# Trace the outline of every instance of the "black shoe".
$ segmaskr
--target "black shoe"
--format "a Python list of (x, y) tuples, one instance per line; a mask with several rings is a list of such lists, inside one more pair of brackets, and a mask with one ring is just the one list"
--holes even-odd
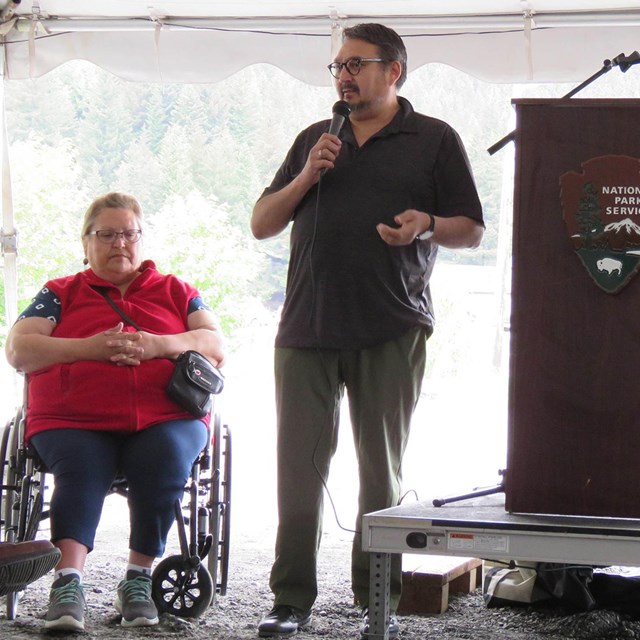
[[(391, 611), (388, 620), (388, 638), (391, 640), (397, 638), (399, 631), (399, 624), (395, 612)], [(361, 640), (365, 640), (368, 638), (369, 630), (369, 620), (368, 607), (363, 607), (361, 615), (361, 623), (360, 628)]]
[(298, 630), (304, 627), (311, 621), (311, 610), (304, 610), (294, 607), (286, 605), (276, 605), (261, 621), (258, 626), (258, 633), (259, 637), (286, 636), (295, 634)]

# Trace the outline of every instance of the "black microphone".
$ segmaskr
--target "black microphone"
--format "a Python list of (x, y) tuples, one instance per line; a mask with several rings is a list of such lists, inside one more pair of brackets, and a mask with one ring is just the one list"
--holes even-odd
[(345, 121), (350, 116), (351, 108), (347, 102), (343, 100), (340, 100), (333, 105), (332, 111), (333, 115), (329, 130), (329, 133), (333, 135), (338, 135)]
[[(332, 109), (333, 115), (329, 129), (329, 133), (337, 136), (349, 115), (351, 111), (351, 108), (347, 102), (342, 99), (334, 104)], [(321, 178), (325, 174), (328, 168), (325, 167), (320, 173)]]
[(620, 69), (624, 74), (632, 65), (640, 63), (640, 54), (636, 51), (635, 51), (628, 56), (621, 54), (614, 58), (613, 63), (618, 65)]

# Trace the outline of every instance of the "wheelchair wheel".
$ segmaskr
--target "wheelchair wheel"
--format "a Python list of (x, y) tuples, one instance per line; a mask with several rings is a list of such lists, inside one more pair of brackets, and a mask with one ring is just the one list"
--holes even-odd
[[(7, 485), (5, 473), (7, 466), (8, 443), (13, 423), (13, 419), (4, 426), (0, 440), (0, 482), (4, 488)], [(1, 539), (5, 541), (6, 533), (6, 504), (9, 499), (8, 490), (3, 488), (0, 497), (0, 527)]]
[(15, 432), (22, 417), (22, 408), (19, 408), (15, 416), (8, 421), (3, 429), (0, 441), (0, 481), (2, 484), (2, 491), (0, 505), (0, 523), (2, 534), (2, 540), (7, 541), (7, 532), (10, 528), (14, 519), (12, 514), (15, 501), (15, 488), (14, 484), (10, 483), (9, 472), (11, 466), (15, 464), (16, 447), (14, 442)]
[(208, 564), (209, 572), (212, 577), (216, 595), (225, 595), (227, 588), (230, 546), (231, 472), (231, 435), (228, 425), (222, 425), (220, 415), (214, 415), (213, 432), (212, 479), (210, 489), (209, 512), (209, 531), (212, 537), (212, 544), (208, 556)]
[[(14, 419), (7, 424), (0, 443), (0, 455), (2, 455), (2, 499), (1, 512), (3, 525), (2, 540), (13, 543), (34, 540), (42, 517), (44, 504), (43, 489), (43, 473), (35, 468), (33, 459), (29, 457), (23, 443), (24, 429), (22, 408), (20, 408)], [(7, 619), (14, 620), (17, 614), (18, 603), (23, 592), (12, 592), (6, 595), (6, 609)]]
[[(20, 592), (11, 592), (7, 593), (5, 597), (6, 601), (5, 603), (6, 613), (7, 620), (15, 620), (17, 615), (19, 601), (25, 591)], [(9, 542), (12, 540), (5, 540)]]
[(5, 533), (5, 540), (8, 540), (8, 534), (11, 533), (13, 542), (21, 542), (35, 539), (43, 513), (44, 503), (43, 489), (44, 482), (43, 473), (35, 467), (33, 459), (28, 455), (27, 450), (23, 443), (23, 435), (22, 415), (20, 409), (11, 427), (7, 445), (7, 461), (4, 468), (3, 482), (6, 492), (3, 510)]
[[(2, 484), (1, 518), (3, 527), (1, 540), (12, 543), (19, 541), (17, 524), (18, 512), (16, 508), (18, 497), (18, 480), (15, 467), (16, 454), (15, 447), (15, 437), (16, 425), (20, 418), (20, 413), (7, 423), (3, 432), (0, 444), (0, 477)], [(16, 620), (18, 605), (22, 592), (10, 592), (5, 596), (6, 616), (8, 620)]]
[(177, 555), (168, 557), (157, 565), (152, 577), (152, 596), (159, 613), (165, 613), (184, 618), (196, 618), (203, 614), (211, 604), (213, 595), (213, 581), (205, 566), (201, 564), (196, 571), (191, 567), (189, 561)]

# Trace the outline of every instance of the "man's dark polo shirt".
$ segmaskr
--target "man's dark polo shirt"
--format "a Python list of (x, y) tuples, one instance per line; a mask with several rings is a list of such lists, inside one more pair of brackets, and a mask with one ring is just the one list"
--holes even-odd
[[(437, 253), (437, 246), (427, 241), (416, 241), (405, 247), (388, 246), (379, 236), (375, 226), (381, 222), (394, 227), (393, 217), (409, 208), (445, 217), (463, 215), (483, 223), (482, 210), (466, 153), (457, 133), (445, 122), (416, 113), (407, 99), (399, 98), (401, 109), (389, 125), (358, 147), (348, 120), (340, 134), (343, 144), (335, 164), (306, 195), (295, 211), (291, 233), (291, 249), (286, 296), (276, 340), (276, 347), (315, 347), (335, 349), (358, 349), (372, 346), (397, 337), (418, 325), (433, 331), (434, 314), (428, 285)], [(298, 135), (285, 160), (263, 196), (280, 190), (302, 171), (311, 148), (329, 127), (329, 120), (313, 124)]]

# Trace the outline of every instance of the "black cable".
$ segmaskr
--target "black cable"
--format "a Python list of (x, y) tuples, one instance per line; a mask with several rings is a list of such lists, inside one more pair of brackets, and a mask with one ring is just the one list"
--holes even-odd
[[(190, 25), (174, 21), (157, 21), (150, 18), (135, 17), (127, 19), (132, 22), (142, 22), (155, 23), (161, 26), (175, 27), (187, 30), (255, 34), (262, 35), (322, 38), (331, 38), (331, 33), (315, 33), (300, 31), (279, 31), (255, 29)], [(525, 32), (525, 27), (509, 29), (495, 29), (439, 33), (430, 33), (426, 32), (405, 34), (400, 37), (404, 38), (429, 38), (452, 37), (471, 35), (479, 36), (486, 35), (496, 35)], [(37, 40), (66, 35), (71, 35), (80, 32), (72, 30), (53, 33), (35, 35), (33, 39)], [(29, 38), (11, 40), (5, 40), (2, 45), (22, 44), (29, 41)], [(532, 27), (531, 31), (556, 29), (561, 27)], [(229, 17), (228, 20), (234, 20), (240, 22), (251, 18)], [(298, 19), (303, 18), (314, 19), (316, 16), (297, 16)], [(105, 20), (105, 24), (109, 22)]]
[[(317, 186), (312, 235), (309, 250), (309, 266), (311, 290), (311, 303), (309, 315), (309, 323), (314, 335), (316, 342), (316, 352), (322, 363), (329, 391), (333, 392), (331, 377), (321, 349), (319, 345), (320, 341), (316, 324), (314, 323), (316, 296), (316, 283), (313, 262), (313, 250), (316, 244), (319, 215), (319, 206), (321, 189), (323, 174), (321, 173)], [(337, 526), (342, 530), (348, 533), (359, 534), (361, 531), (348, 528), (342, 525), (337, 510), (336, 506), (328, 486), (328, 478), (324, 477), (316, 461), (316, 455), (322, 439), (325, 434), (328, 425), (333, 423), (333, 409), (329, 408), (328, 418), (319, 434), (313, 449), (312, 458), (312, 464), (322, 483), (325, 492), (327, 496), (332, 509)]]
[[(333, 391), (330, 375), (322, 351), (319, 345), (320, 341), (314, 321), (316, 297), (316, 284), (312, 258), (317, 236), (317, 232), (319, 216), (319, 207), (321, 187), (323, 174), (321, 173), (317, 188), (313, 228), (309, 251), (309, 265), (312, 299), (309, 317), (309, 322), (317, 343), (316, 351), (323, 365), (329, 391)], [(363, 532), (359, 529), (351, 529), (344, 526), (341, 522), (327, 482), (317, 465), (315, 457), (327, 425), (332, 423), (332, 410), (330, 410), (329, 418), (321, 431), (315, 444), (312, 456), (312, 463), (321, 481), (332, 508), (337, 526), (342, 530), (349, 533), (358, 534)], [(409, 490), (399, 498), (398, 504), (401, 504), (405, 497), (412, 492), (418, 500), (417, 491)], [(411, 310), (415, 310), (399, 299), (394, 295), (396, 301)], [(401, 459), (400, 466), (403, 464)]]
[(419, 497), (416, 490), (414, 489), (409, 489), (401, 496), (398, 502), (399, 505), (403, 503), (404, 499), (409, 495), (412, 494), (414, 495), (416, 501), (419, 501)]

